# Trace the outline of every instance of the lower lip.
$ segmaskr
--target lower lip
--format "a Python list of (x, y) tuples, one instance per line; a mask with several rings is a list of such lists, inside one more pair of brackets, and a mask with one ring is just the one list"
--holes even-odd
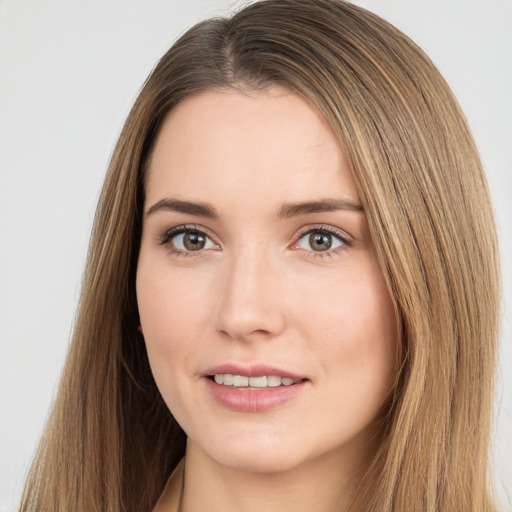
[(303, 381), (289, 386), (285, 386), (249, 389), (243, 388), (230, 387), (215, 383), (212, 379), (205, 378), (206, 384), (209, 392), (218, 403), (225, 407), (235, 411), (244, 412), (262, 412), (276, 408), (292, 400), (300, 394), (305, 388), (307, 381)]

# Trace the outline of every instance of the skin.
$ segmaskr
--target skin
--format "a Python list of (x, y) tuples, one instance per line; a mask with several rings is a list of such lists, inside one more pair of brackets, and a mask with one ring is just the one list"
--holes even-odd
[[(379, 266), (363, 210), (318, 211), (278, 217), (282, 204), (320, 201), (329, 198), (359, 204), (357, 187), (337, 140), (324, 119), (302, 97), (276, 86), (264, 91), (221, 90), (203, 93), (184, 100), (168, 115), (157, 138), (146, 182), (145, 214), (137, 277), (137, 293), (141, 323), (155, 380), (167, 405), (188, 436), (182, 511), (317, 510), (344, 510), (352, 500), (360, 473), (374, 452), (375, 421), (392, 385), (395, 363), (397, 330), (393, 306)], [(268, 364), (304, 377), (305, 381), (296, 397), (277, 407), (260, 412), (235, 411), (219, 404), (207, 390), (206, 370), (225, 362), (243, 365)], [(152, 206), (165, 199), (211, 204), (219, 214), (217, 219)], [(186, 250), (179, 235), (169, 240), (168, 230), (184, 224), (206, 233), (206, 244), (202, 250)], [(156, 510), (176, 510), (179, 485), (169, 485)], [(331, 243), (313, 247), (307, 230), (327, 228), (337, 234), (322, 232)]]

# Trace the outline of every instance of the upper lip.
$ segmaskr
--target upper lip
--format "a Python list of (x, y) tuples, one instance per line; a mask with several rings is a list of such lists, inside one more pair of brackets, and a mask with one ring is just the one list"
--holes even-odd
[(243, 365), (230, 363), (226, 363), (209, 368), (205, 373), (206, 376), (212, 376), (218, 374), (226, 374), (239, 375), (251, 377), (264, 376), (276, 376), (293, 379), (294, 380), (303, 380), (307, 377), (283, 369), (278, 367), (265, 364), (259, 364)]

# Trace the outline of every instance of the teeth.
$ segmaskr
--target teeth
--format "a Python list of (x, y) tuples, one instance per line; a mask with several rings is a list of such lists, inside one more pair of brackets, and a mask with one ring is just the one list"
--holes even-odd
[(281, 385), (281, 377), (275, 376), (269, 376), (267, 379), (267, 383), (268, 387), (277, 387)]
[(214, 374), (214, 380), (216, 383), (231, 387), (248, 388), (261, 388), (285, 386), (289, 386), (300, 381), (289, 378), (272, 375), (270, 376), (258, 376), (250, 377), (241, 375), (225, 374)]
[(234, 375), (233, 378), (233, 386), (238, 387), (247, 387), (249, 384), (249, 377), (245, 376), (238, 375)]
[(247, 380), (249, 380), (249, 386), (252, 387), (259, 388), (263, 388), (267, 387), (267, 380), (268, 382), (267, 376), (263, 376), (259, 377), (251, 377)]

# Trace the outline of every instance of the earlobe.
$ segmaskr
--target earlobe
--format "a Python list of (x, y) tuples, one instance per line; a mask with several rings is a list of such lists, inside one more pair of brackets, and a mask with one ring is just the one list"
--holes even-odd
[(143, 334), (143, 330), (141, 325), (140, 323), (137, 327), (137, 330), (142, 334)]

